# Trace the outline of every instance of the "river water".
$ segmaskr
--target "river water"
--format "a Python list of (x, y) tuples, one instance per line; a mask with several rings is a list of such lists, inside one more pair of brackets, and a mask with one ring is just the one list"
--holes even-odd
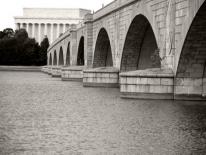
[(80, 155), (84, 154), (93, 155), (93, 154), (108, 155), (174, 155), (206, 155), (206, 107), (203, 102), (162, 101), (146, 100), (128, 100), (119, 98), (119, 89), (107, 88), (83, 88), (81, 82), (63, 82), (57, 78), (52, 78), (44, 73), (21, 72), (0, 72), (0, 155)]

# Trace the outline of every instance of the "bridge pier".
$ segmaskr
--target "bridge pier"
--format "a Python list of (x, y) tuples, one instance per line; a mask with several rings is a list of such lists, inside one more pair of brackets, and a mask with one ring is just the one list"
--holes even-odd
[(49, 72), (48, 71), (48, 66), (42, 66), (41, 71), (45, 73)]
[(83, 66), (70, 66), (68, 67), (63, 67), (62, 69), (62, 73), (61, 75), (62, 81), (82, 81), (83, 77), (83, 70), (87, 67)]
[(51, 66), (42, 66), (42, 67), (41, 71), (48, 74), (51, 74)]
[(177, 77), (179, 78), (175, 78), (175, 84), (174, 89), (175, 87), (174, 95), (176, 100), (206, 100), (206, 78), (184, 78)]
[(63, 66), (52, 66), (52, 69), (51, 73), (52, 77), (61, 77), (61, 67)]
[(88, 87), (119, 87), (119, 70), (117, 68), (111, 67), (99, 67), (101, 68), (97, 68), (84, 70), (83, 75), (83, 86)]
[(120, 74), (120, 89), (121, 97), (124, 98), (149, 99), (165, 99), (186, 100), (206, 100), (206, 78), (186, 78), (174, 77), (173, 72), (169, 69), (148, 69), (144, 70), (140, 70), (121, 73)]
[(120, 75), (120, 89), (121, 97), (123, 98), (127, 98), (148, 99), (173, 99), (174, 85), (174, 76), (172, 71), (168, 69), (147, 69), (145, 70), (141, 70), (133, 71), (122, 73)]
[(50, 76), (52, 73), (52, 67), (53, 66), (49, 65), (47, 71), (47, 72)]

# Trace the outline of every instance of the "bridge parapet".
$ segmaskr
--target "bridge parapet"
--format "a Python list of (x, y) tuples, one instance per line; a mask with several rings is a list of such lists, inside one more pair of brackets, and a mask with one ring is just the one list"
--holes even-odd
[(94, 19), (97, 19), (107, 14), (116, 8), (116, 6), (117, 0), (116, 0), (114, 1), (113, 1), (104, 7), (98, 10), (94, 13)]
[(77, 24), (76, 27), (77, 30), (83, 28), (84, 26), (84, 22), (81, 22)]
[(88, 24), (87, 23), (92, 21), (93, 19), (93, 14), (89, 13), (85, 15), (84, 20), (84, 24)]
[(61, 41), (70, 35), (70, 32), (71, 28), (68, 30), (67, 30), (64, 34), (59, 37), (53, 42), (52, 43), (49, 47), (48, 50), (48, 52), (56, 45)]
[(59, 37), (49, 46), (48, 51), (48, 52), (63, 40), (70, 36), (71, 34), (71, 32), (76, 31), (77, 31), (78, 27), (80, 28), (82, 26), (82, 22), (81, 25), (71, 24), (69, 29)]
[(120, 9), (125, 6), (130, 4), (136, 2), (136, 0), (115, 0), (113, 1), (107, 5), (102, 8), (98, 10), (94, 13), (93, 19), (96, 20), (103, 17), (104, 16), (105, 16), (113, 12), (114, 11), (116, 11)]

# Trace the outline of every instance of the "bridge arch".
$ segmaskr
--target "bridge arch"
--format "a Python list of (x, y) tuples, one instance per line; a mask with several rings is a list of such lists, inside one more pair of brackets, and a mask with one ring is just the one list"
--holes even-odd
[(128, 71), (145, 69), (150, 68), (160, 68), (161, 64), (159, 59), (158, 59), (153, 60), (157, 62), (153, 63), (152, 59), (156, 58), (155, 55), (159, 55), (158, 50), (158, 46), (154, 32), (151, 25), (149, 21), (144, 15), (140, 14), (136, 16), (135, 16), (130, 25), (128, 30), (124, 44), (121, 61), (121, 65), (120, 67), (121, 71)]
[(52, 65), (52, 56), (50, 52), (49, 57), (49, 65)]
[(181, 57), (183, 47), (185, 42), (185, 38), (187, 37), (189, 30), (199, 10), (205, 1), (206, 0), (200, 0), (196, 1), (188, 1), (190, 7), (186, 8), (189, 9), (186, 11), (188, 11), (184, 19), (183, 17), (180, 25), (182, 24), (182, 25), (179, 31), (180, 31), (181, 35), (176, 37), (177, 40), (175, 44), (176, 51), (174, 56), (176, 61), (175, 60), (174, 71), (176, 75), (177, 73), (177, 69), (179, 65), (180, 55)]
[(94, 68), (98, 67), (102, 67), (113, 66), (112, 52), (111, 47), (110, 41), (107, 31), (106, 32), (105, 28), (101, 28), (98, 34), (96, 43), (95, 48), (94, 54), (93, 65)]
[(199, 9), (192, 22), (186, 36), (181, 52), (177, 68), (176, 76), (179, 77), (199, 78), (201, 78), (206, 77), (206, 28), (206, 2), (204, 2)]
[(64, 64), (63, 51), (62, 45), (60, 48), (59, 55), (59, 60), (58, 65), (63, 66)]
[(77, 61), (77, 66), (83, 66), (84, 64), (84, 39), (83, 35), (80, 39), (78, 48)]
[(53, 65), (57, 65), (57, 57), (56, 50), (54, 51), (53, 60)]
[(66, 65), (68, 65), (69, 67), (70, 63), (70, 42), (68, 42), (66, 56)]

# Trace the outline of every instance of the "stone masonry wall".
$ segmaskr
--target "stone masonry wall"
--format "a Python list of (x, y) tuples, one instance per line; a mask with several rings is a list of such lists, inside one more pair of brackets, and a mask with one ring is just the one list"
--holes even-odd
[[(116, 1), (116, 10), (113, 12), (105, 12), (106, 16), (104, 16), (101, 18), (94, 19), (93, 28), (93, 40), (94, 44), (93, 46), (93, 50), (94, 52), (95, 44), (99, 30), (103, 27), (106, 29), (109, 35), (111, 42), (111, 46), (114, 64), (114, 67), (120, 68), (122, 54), (126, 37), (126, 35), (131, 24), (131, 23), (136, 16), (140, 14), (144, 15), (148, 20), (151, 25), (155, 35), (155, 37), (157, 41), (158, 46), (160, 49), (161, 55), (164, 55), (165, 45), (166, 44), (161, 41), (166, 37), (164, 37), (165, 33), (165, 21), (167, 10), (167, 0), (148, 0), (144, 1), (128, 1), (129, 4), (126, 3), (126, 1)], [(121, 5), (124, 4), (124, 6)], [(100, 14), (100, 12), (97, 13)]]
[(175, 23), (175, 54), (174, 52), (175, 59), (174, 72), (176, 73), (178, 66), (180, 58), (186, 37), (188, 33), (192, 23), (199, 9), (202, 5), (205, 0), (176, 0), (175, 7), (176, 5)]
[[(77, 39), (70, 37), (63, 39), (66, 41), (61, 41), (57, 44), (63, 44), (64, 60), (66, 56), (66, 47), (68, 44), (69, 38), (71, 42), (72, 64), (75, 64), (75, 58), (77, 54), (76, 52), (78, 48), (78, 38), (82, 35), (86, 36), (85, 43), (85, 52), (86, 64), (91, 66), (91, 60), (94, 56), (94, 52), (98, 34), (101, 28), (105, 28), (108, 33), (109, 38), (111, 47), (113, 62), (114, 67), (120, 68), (121, 64), (122, 56), (127, 34), (133, 20), (136, 16), (142, 14), (148, 20), (151, 25), (157, 44), (157, 45), (160, 50), (160, 55), (162, 59), (161, 65), (163, 68), (167, 67), (171, 67), (176, 75), (177, 68), (179, 63), (179, 59), (183, 48), (186, 37), (192, 22), (197, 13), (199, 9), (206, 0), (140, 0), (138, 1), (134, 0), (116, 0), (109, 5), (96, 12), (91, 18), (91, 19), (88, 25), (87, 22), (85, 28), (79, 28), (75, 30)], [(60, 45), (56, 45), (50, 52), (53, 53), (55, 49), (59, 55)], [(202, 57), (205, 53), (201, 52), (201, 53), (198, 57)], [(197, 57), (198, 61), (203, 61), (198, 58)]]
[(199, 11), (196, 15), (190, 28), (186, 38), (184, 44), (181, 54), (178, 67), (177, 74), (178, 77), (189, 77), (200, 78), (206, 75), (203, 75), (205, 70), (206, 64), (206, 1), (202, 6)]

